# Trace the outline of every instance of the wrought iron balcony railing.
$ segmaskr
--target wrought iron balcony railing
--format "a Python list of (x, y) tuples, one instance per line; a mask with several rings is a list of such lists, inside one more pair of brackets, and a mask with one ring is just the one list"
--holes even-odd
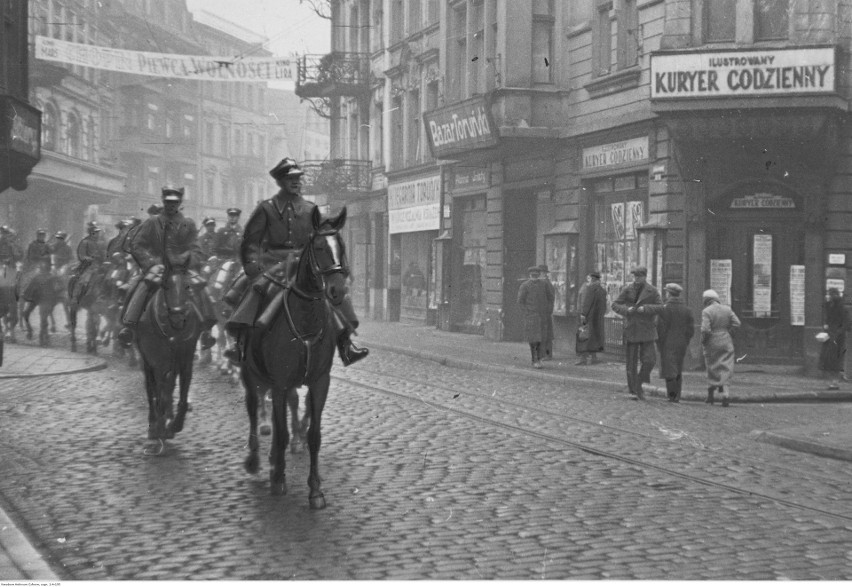
[(304, 161), (301, 166), (305, 173), (303, 180), (303, 192), (308, 195), (325, 194), (329, 195), (363, 193), (370, 191), (372, 182), (371, 175), (371, 161), (364, 160), (331, 159), (333, 160), (310, 161)]
[(311, 98), (337, 96), (357, 96), (370, 92), (369, 81), (370, 73), (369, 56), (365, 53), (332, 52), (324, 55), (302, 55), (298, 62), (296, 86), (295, 93), (302, 98)]

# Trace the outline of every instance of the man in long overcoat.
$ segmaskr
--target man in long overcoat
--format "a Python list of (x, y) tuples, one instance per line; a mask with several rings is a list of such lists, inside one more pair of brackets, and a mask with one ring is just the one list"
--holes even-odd
[(669, 283), (663, 288), (667, 299), (663, 306), (647, 306), (640, 308), (640, 312), (648, 312), (657, 315), (657, 343), (660, 356), (660, 377), (666, 381), (667, 396), (669, 401), (676, 403), (680, 400), (682, 388), (682, 374), (685, 355), (690, 341), (694, 334), (694, 319), (691, 311), (683, 302), (680, 296), (682, 292), (682, 287), (675, 283)]
[[(637, 267), (631, 271), (635, 281), (624, 288), (612, 305), (613, 310), (624, 317), (624, 329), (623, 334), (625, 343), (627, 380), (629, 392), (635, 399), (644, 400), (642, 383), (650, 383), (650, 374), (656, 362), (655, 343), (657, 336), (654, 314), (647, 312), (639, 312), (640, 308), (647, 305), (661, 305), (662, 301), (658, 290), (647, 282), (647, 268)], [(637, 363), (642, 364), (637, 375)]]
[(589, 337), (585, 340), (576, 339), (576, 351), (580, 358), (576, 365), (581, 366), (589, 364), (596, 364), (600, 362), (597, 358), (597, 353), (604, 351), (606, 300), (607, 294), (600, 282), (601, 276), (600, 272), (593, 272), (588, 275), (589, 280), (584, 289), (580, 307), (579, 322), (587, 327)]
[(544, 282), (540, 278), (540, 267), (535, 266), (528, 269), (529, 278), (520, 285), (517, 301), (523, 313), (524, 319), (524, 331), (525, 339), (529, 344), (531, 352), (532, 364), (534, 368), (541, 368), (542, 349), (541, 351), (542, 342), (546, 337), (546, 325), (541, 316), (547, 314), (552, 303), (552, 296), (548, 296), (548, 290)]
[(549, 277), (549, 267), (544, 263), (539, 266), (541, 273), (540, 279), (544, 282), (550, 302), (550, 306), (546, 314), (541, 315), (545, 328), (545, 336), (542, 342), (542, 360), (552, 360), (553, 356), (553, 341), (554, 337), (553, 324), (553, 319), (552, 317), (555, 304), (555, 287)]

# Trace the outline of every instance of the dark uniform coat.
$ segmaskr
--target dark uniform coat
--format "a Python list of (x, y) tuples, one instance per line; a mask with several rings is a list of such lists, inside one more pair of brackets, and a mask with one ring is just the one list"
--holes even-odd
[(77, 249), (77, 257), (81, 264), (87, 265), (93, 263), (102, 263), (106, 258), (106, 248), (102, 241), (95, 235), (88, 235), (79, 242)]
[(199, 236), (199, 245), (202, 251), (208, 258), (214, 255), (215, 251), (215, 248), (218, 238), (217, 232), (210, 232), (206, 231)]
[(822, 344), (819, 362), (820, 369), (829, 372), (839, 372), (845, 370), (845, 357), (847, 349), (846, 333), (850, 327), (850, 319), (842, 299), (825, 301), (823, 308), (823, 324), (828, 325), (829, 340)]
[(589, 338), (585, 341), (576, 340), (576, 352), (580, 353), (587, 352), (600, 352), (604, 351), (605, 331), (605, 324), (604, 317), (606, 313), (606, 301), (607, 295), (603, 286), (599, 283), (590, 283), (584, 289), (580, 309), (580, 315), (585, 318), (589, 333)]
[(8, 264), (13, 265), (22, 258), (22, 252), (11, 237), (6, 235), (0, 236), (0, 264)]
[(51, 252), (54, 259), (55, 267), (57, 270), (71, 262), (72, 258), (72, 254), (71, 247), (63, 240), (59, 239), (51, 245)]
[(26, 264), (28, 268), (33, 268), (44, 262), (50, 263), (51, 248), (49, 244), (45, 242), (39, 242), (37, 239), (29, 244), (26, 255)]
[(693, 314), (680, 297), (670, 297), (664, 306), (650, 307), (646, 308), (657, 315), (658, 348), (660, 355), (660, 379), (675, 379), (682, 373), (685, 355), (690, 341), (695, 331)]
[(215, 255), (224, 259), (236, 259), (240, 253), (240, 246), (243, 234), (243, 228), (238, 224), (233, 225), (227, 224), (216, 231), (216, 238), (213, 253), (214, 251)]
[(650, 312), (639, 313), (634, 311), (628, 315), (628, 309), (634, 306), (638, 307), (648, 305), (662, 305), (662, 300), (659, 291), (647, 282), (643, 284), (641, 293), (637, 296), (639, 284), (632, 283), (624, 287), (616, 300), (612, 303), (612, 309), (617, 313), (624, 316), (624, 340), (628, 343), (650, 342), (657, 339), (657, 334), (654, 314)]
[(517, 301), (523, 313), (524, 319), (524, 332), (525, 340), (530, 343), (538, 343), (546, 339), (547, 327), (543, 318), (548, 315), (553, 300), (548, 296), (548, 287), (542, 279), (529, 279), (522, 283), (519, 289)]
[(260, 203), (255, 209), (248, 220), (240, 250), (240, 258), (247, 275), (253, 278), (276, 261), (277, 253), (288, 249), (301, 251), (308, 243), (313, 229), (312, 216), (315, 205), (301, 197), (282, 199), (276, 196)]
[(156, 265), (164, 265), (168, 268), (182, 270), (199, 268), (206, 259), (198, 244), (198, 231), (193, 220), (178, 213), (170, 218), (163, 214), (148, 219), (141, 224), (133, 236), (128, 246), (133, 257), (144, 273)]

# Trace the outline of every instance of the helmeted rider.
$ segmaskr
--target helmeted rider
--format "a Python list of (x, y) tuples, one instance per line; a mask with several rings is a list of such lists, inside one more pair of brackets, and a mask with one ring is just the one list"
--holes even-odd
[(71, 262), (73, 255), (71, 248), (67, 242), (67, 233), (60, 230), (54, 234), (54, 241), (50, 246), (51, 253), (53, 258), (53, 266), (55, 271), (59, 272)]
[(51, 261), (51, 254), (50, 245), (46, 242), (47, 232), (45, 229), (38, 229), (36, 233), (36, 240), (32, 241), (28, 246), (25, 261), (25, 269), (28, 271), (38, 268), (42, 268), (46, 266), (49, 269)]
[(78, 244), (76, 253), (79, 263), (69, 286), (70, 290), (79, 294), (85, 291), (92, 277), (106, 259), (106, 246), (100, 238), (102, 230), (96, 221), (90, 221), (87, 225), (87, 235)]
[(209, 258), (214, 255), (215, 247), (217, 241), (216, 222), (212, 217), (207, 217), (202, 221), (205, 231), (199, 238), (199, 245), (206, 258)]
[(16, 263), (22, 259), (22, 252), (15, 239), (11, 228), (7, 224), (0, 227), (0, 265), (8, 265), (14, 267)]
[(214, 249), (214, 254), (222, 260), (235, 260), (239, 258), (240, 254), (240, 247), (243, 236), (243, 229), (238, 222), (242, 211), (238, 208), (232, 207), (227, 210), (227, 224), (216, 231), (216, 239)]
[(144, 310), (149, 293), (155, 288), (161, 285), (164, 274), (172, 272), (183, 272), (190, 276), (192, 298), (202, 322), (201, 345), (204, 349), (212, 347), (216, 340), (209, 331), (217, 322), (209, 295), (204, 291), (206, 283), (195, 271), (205, 260), (198, 244), (198, 231), (193, 220), (182, 215), (180, 210), (185, 188), (167, 186), (162, 188), (163, 211), (142, 223), (134, 233), (127, 247), (143, 272), (144, 279), (137, 283), (127, 299), (122, 320), (124, 326), (118, 335), (119, 342), (128, 347), (134, 338), (134, 330)]
[[(245, 228), (240, 251), (240, 258), (248, 278), (255, 282), (268, 270), (282, 261), (297, 258), (309, 242), (313, 228), (312, 215), (315, 205), (301, 197), (301, 178), (304, 173), (292, 158), (285, 158), (269, 172), (281, 190), (274, 196), (260, 203), (252, 213)], [(338, 350), (342, 362), (347, 366), (366, 357), (370, 350), (357, 347), (350, 338), (359, 323), (347, 295), (339, 307), (331, 306)], [(254, 326), (257, 313), (257, 300), (253, 286), (247, 289), (225, 326), (237, 341), (236, 348), (228, 349), (225, 353), (228, 358), (239, 361), (243, 356), (244, 330)]]
[(114, 225), (118, 232), (112, 239), (110, 239), (107, 245), (107, 255), (108, 259), (112, 260), (115, 253), (121, 253), (121, 246), (126, 235), (132, 226), (130, 221), (127, 219), (121, 219), (114, 224)]

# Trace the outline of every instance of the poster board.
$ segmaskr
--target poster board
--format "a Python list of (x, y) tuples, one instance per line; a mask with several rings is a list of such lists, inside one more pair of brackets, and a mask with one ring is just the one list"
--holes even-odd
[(772, 235), (766, 234), (754, 234), (753, 239), (753, 260), (752, 265), (753, 285), (753, 314), (755, 318), (771, 318), (772, 284)]
[(719, 295), (721, 304), (730, 306), (731, 298), (732, 266), (732, 259), (710, 259), (710, 288), (716, 291)]
[(790, 315), (791, 325), (796, 326), (804, 326), (805, 322), (805, 265), (790, 265)]

